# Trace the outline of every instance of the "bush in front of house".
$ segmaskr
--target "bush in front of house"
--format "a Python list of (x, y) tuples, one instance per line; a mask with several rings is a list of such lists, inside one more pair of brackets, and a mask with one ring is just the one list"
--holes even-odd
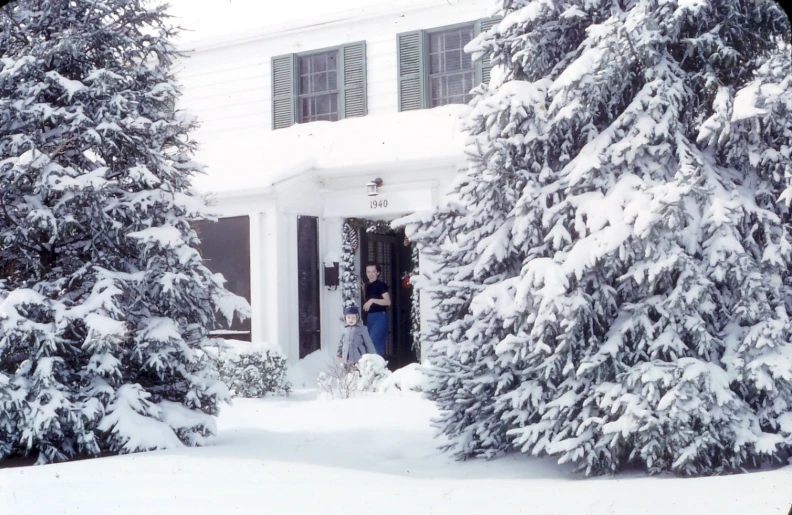
[(333, 363), (324, 371), (320, 373), (317, 379), (317, 384), (322, 396), (333, 399), (338, 398), (345, 399), (354, 396), (358, 393), (371, 392), (377, 392), (378, 388), (391, 374), (387, 367), (387, 362), (381, 356), (372, 354), (365, 354), (357, 364), (347, 365), (340, 362)]
[(284, 396), (291, 392), (291, 385), (286, 376), (287, 371), (285, 358), (278, 352), (273, 350), (255, 351), (247, 352), (224, 353), (219, 360), (218, 367), (220, 378), (228, 387), (233, 397), (256, 398), (267, 396), (267, 394)]
[(369, 392), (377, 391), (379, 386), (388, 377), (393, 373), (387, 367), (387, 363), (382, 356), (371, 354), (363, 355), (357, 365), (359, 374), (358, 383), (358, 391)]

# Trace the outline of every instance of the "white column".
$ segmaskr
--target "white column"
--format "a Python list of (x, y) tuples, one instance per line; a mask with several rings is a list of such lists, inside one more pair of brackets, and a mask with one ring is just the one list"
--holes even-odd
[(297, 232), (297, 215), (279, 208), (278, 213), (278, 230), (280, 235), (277, 241), (278, 249), (278, 312), (279, 328), (278, 333), (279, 343), (289, 359), (295, 361), (299, 359), (299, 309), (298, 286), (298, 255)]
[(251, 342), (258, 342), (267, 341), (269, 337), (266, 333), (267, 321), (266, 303), (265, 299), (267, 258), (265, 252), (266, 215), (262, 213), (250, 213), (250, 288), (252, 316), (251, 323)]
[(342, 253), (342, 233), (343, 219), (338, 217), (319, 219), (322, 224), (321, 241), (322, 262), (320, 263), (321, 281), (321, 316), (322, 320), (321, 335), (321, 348), (327, 352), (334, 353), (337, 349), (343, 329), (341, 319), (343, 311), (343, 305), (341, 287), (331, 291), (325, 286), (323, 273), (324, 259), (328, 254), (336, 254), (340, 260)]
[(261, 262), (259, 266), (262, 272), (263, 283), (266, 287), (263, 293), (262, 303), (265, 332), (264, 339), (270, 344), (280, 346), (281, 350), (287, 358), (291, 357), (285, 341), (281, 340), (281, 333), (283, 322), (280, 317), (280, 305), (282, 301), (282, 294), (284, 287), (282, 278), (283, 272), (280, 268), (279, 255), (279, 250), (283, 243), (283, 235), (279, 228), (279, 218), (276, 206), (266, 210), (263, 227), (263, 237), (264, 243), (261, 254)]

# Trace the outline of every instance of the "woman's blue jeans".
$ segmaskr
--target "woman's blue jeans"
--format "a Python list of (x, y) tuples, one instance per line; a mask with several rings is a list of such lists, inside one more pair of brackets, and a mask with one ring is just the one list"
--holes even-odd
[(369, 312), (367, 316), (366, 325), (375, 348), (377, 352), (380, 356), (384, 356), (388, 332), (388, 319), (387, 312), (377, 312), (373, 313)]

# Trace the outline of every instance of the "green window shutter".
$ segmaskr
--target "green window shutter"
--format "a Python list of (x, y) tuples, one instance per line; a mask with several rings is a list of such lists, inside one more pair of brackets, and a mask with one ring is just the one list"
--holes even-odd
[(296, 93), (295, 88), (295, 55), (289, 54), (272, 58), (272, 115), (273, 129), (278, 129), (288, 127), (295, 123), (296, 102), (295, 97)]
[(364, 41), (345, 45), (340, 48), (341, 65), (340, 65), (342, 81), (340, 85), (340, 119), (367, 115), (366, 82), (366, 46)]
[[(486, 56), (477, 60), (475, 64), (477, 83), (482, 84), (480, 83), (488, 84), (490, 80), (490, 75), (492, 67), (489, 57)], [(483, 32), (485, 32), (500, 22), (503, 18), (492, 18), (479, 20), (475, 23), (474, 36), (477, 36)]]
[(405, 111), (426, 108), (426, 86), (424, 48), (424, 31), (416, 31), (397, 35), (398, 67), (398, 93), (399, 111)]

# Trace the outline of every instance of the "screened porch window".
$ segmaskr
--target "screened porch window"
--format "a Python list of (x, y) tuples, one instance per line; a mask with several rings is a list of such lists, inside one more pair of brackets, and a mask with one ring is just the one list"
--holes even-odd
[(315, 121), (337, 121), (339, 117), (338, 64), (338, 49), (299, 57), (299, 123), (305, 123)]
[(474, 27), (472, 25), (429, 33), (429, 80), (430, 106), (435, 107), (450, 104), (466, 104), (471, 100), (472, 96), (470, 92), (474, 87), (476, 74), (472, 57), (464, 52), (464, 46), (474, 38)]
[[(245, 298), (249, 303), (251, 299), (250, 231), (250, 218), (246, 216), (220, 218), (217, 222), (205, 221), (197, 221), (190, 223), (197, 232), (200, 240), (199, 251), (203, 259), (204, 264), (212, 273), (221, 273), (226, 280), (225, 287), (228, 291)], [(218, 327), (211, 333), (215, 336), (232, 339), (251, 341), (251, 320), (234, 318), (230, 326), (222, 319), (217, 320)]]

